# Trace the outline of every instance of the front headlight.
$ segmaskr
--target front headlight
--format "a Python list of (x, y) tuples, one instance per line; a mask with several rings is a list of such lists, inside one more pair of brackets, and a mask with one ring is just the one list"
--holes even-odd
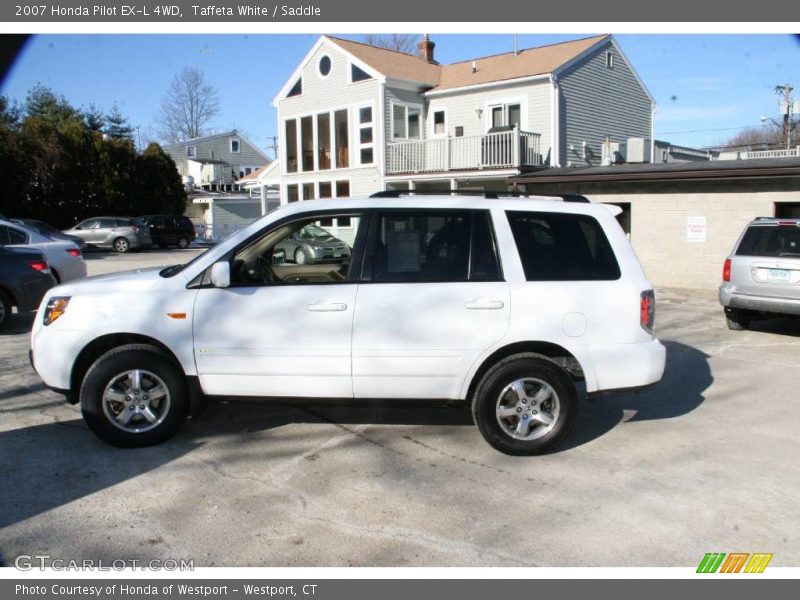
[(70, 300), (70, 296), (55, 296), (50, 298), (45, 309), (43, 322), (46, 327), (55, 321), (66, 312), (67, 307)]

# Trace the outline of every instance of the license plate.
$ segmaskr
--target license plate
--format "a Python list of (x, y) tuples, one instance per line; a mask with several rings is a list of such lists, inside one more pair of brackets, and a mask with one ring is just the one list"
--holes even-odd
[(338, 249), (334, 249), (334, 258), (339, 258), (342, 256), (342, 252), (343, 252), (341, 248), (336, 248)]
[(769, 269), (767, 273), (767, 278), (769, 281), (780, 282), (788, 282), (790, 279), (790, 271), (786, 269)]

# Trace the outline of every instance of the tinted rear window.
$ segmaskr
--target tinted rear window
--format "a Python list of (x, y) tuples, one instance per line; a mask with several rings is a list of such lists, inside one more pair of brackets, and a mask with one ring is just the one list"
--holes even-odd
[(614, 253), (602, 228), (595, 218), (585, 215), (560, 213), (526, 212), (509, 211), (507, 214), (527, 280), (536, 281), (617, 280), (620, 276), (620, 270)]
[(746, 256), (789, 257), (800, 257), (800, 229), (796, 226), (750, 226), (746, 232), (737, 250), (735, 255)]

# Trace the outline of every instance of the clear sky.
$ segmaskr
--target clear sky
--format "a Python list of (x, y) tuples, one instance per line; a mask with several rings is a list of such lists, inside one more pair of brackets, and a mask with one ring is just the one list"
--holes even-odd
[[(219, 91), (221, 112), (212, 125), (216, 131), (237, 128), (265, 150), (276, 133), (275, 111), (270, 102), (319, 36), (315, 35), (116, 35), (90, 35), (61, 34), (32, 37), (3, 83), (1, 93), (22, 101), (30, 88), (39, 82), (64, 95), (75, 106), (87, 106), (92, 102), (107, 110), (116, 101), (133, 126), (139, 126), (143, 141), (155, 135), (153, 125), (161, 99), (173, 76), (186, 66), (200, 68)], [(726, 34), (682, 35), (626, 34), (615, 36), (657, 101), (656, 137), (681, 145), (706, 146), (721, 142), (744, 126), (761, 126), (759, 116), (766, 115), (779, 119), (775, 85), (789, 82), (797, 87), (796, 96), (800, 98), (800, 39), (789, 35), (732, 35)], [(448, 63), (513, 50), (513, 35), (463, 35), (430, 33), (436, 44), (436, 59)], [(587, 35), (519, 35), (519, 46), (523, 48), (583, 37)], [(344, 35), (357, 41), (362, 36)]]

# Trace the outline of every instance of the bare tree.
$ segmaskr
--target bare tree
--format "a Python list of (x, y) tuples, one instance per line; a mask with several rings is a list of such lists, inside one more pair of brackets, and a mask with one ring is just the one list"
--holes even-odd
[(411, 54), (416, 54), (417, 50), (417, 44), (422, 36), (415, 34), (367, 34), (363, 36), (364, 43), (374, 46)]
[(157, 118), (159, 129), (158, 133), (165, 140), (172, 143), (205, 135), (205, 127), (219, 112), (219, 103), (217, 89), (213, 86), (206, 83), (203, 72), (193, 68), (184, 68), (181, 73), (175, 76), (162, 100), (161, 111)]
[(780, 148), (785, 144), (781, 131), (778, 127), (766, 126), (757, 127), (757, 126), (745, 128), (728, 138), (720, 141), (714, 147), (721, 150), (726, 150), (739, 151), (773, 149)]

